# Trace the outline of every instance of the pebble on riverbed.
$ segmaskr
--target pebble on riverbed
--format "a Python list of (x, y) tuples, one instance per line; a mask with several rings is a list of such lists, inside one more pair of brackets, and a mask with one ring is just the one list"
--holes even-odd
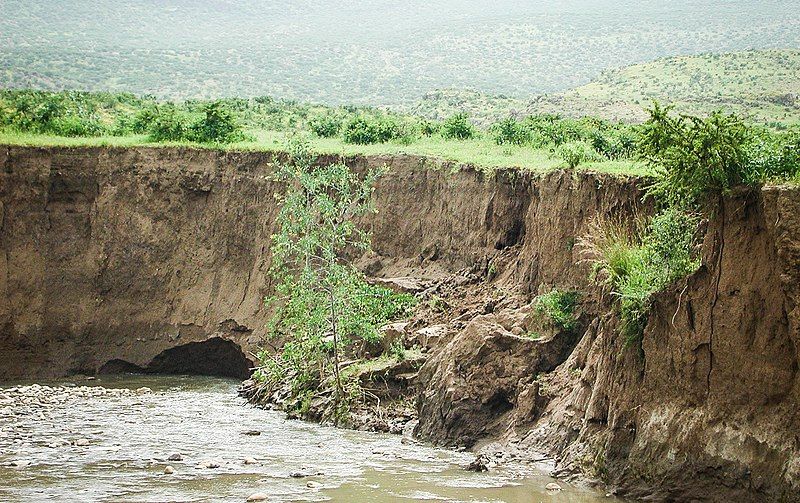
[(218, 468), (220, 467), (220, 463), (214, 460), (206, 459), (207, 460), (202, 460), (197, 466), (197, 468), (206, 469), (211, 469)]
[(164, 468), (164, 474), (169, 475), (173, 474), (175, 473), (175, 469), (172, 466), (168, 465)]

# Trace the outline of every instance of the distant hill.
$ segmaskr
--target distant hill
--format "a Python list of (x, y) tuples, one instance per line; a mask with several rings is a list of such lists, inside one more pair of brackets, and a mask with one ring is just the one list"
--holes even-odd
[(603, 72), (595, 81), (567, 91), (540, 96), (530, 100), (488, 95), (474, 91), (443, 90), (426, 94), (424, 98), (406, 110), (432, 118), (440, 118), (458, 111), (467, 111), (479, 122), (486, 123), (508, 115), (521, 116), (533, 114), (549, 113), (572, 117), (591, 115), (609, 119), (636, 122), (647, 118), (645, 109), (654, 99), (664, 103), (673, 103), (680, 112), (703, 115), (719, 109), (735, 113), (751, 121), (775, 126), (800, 124), (800, 50), (753, 50), (735, 53), (672, 57)]
[(524, 99), (543, 93), (556, 93), (588, 83), (605, 69), (639, 63), (670, 55), (736, 51), (752, 48), (800, 47), (799, 1), (795, 0), (670, 0), (496, 0), (490, 3), (473, 0), (167, 0), (0, 0), (0, 87), (123, 91), (176, 99), (267, 96), (332, 104), (407, 104), (438, 88), (467, 88)]

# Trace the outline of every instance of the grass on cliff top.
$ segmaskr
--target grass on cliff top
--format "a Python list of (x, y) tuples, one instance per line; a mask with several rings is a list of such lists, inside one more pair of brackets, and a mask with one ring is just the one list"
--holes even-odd
[[(547, 150), (521, 146), (497, 146), (491, 139), (485, 138), (466, 140), (446, 140), (435, 137), (424, 137), (409, 145), (394, 142), (366, 145), (348, 144), (337, 138), (311, 138), (310, 140), (313, 151), (320, 154), (363, 155), (388, 155), (409, 154), (439, 158), (461, 164), (469, 164), (488, 169), (509, 167), (538, 172), (545, 172), (567, 167), (565, 163)], [(146, 135), (84, 137), (66, 137), (4, 131), (0, 130), (0, 144), (27, 146), (62, 146), (69, 147), (92, 146), (126, 147), (143, 146), (164, 148), (177, 146), (238, 151), (281, 151), (286, 143), (287, 133), (275, 131), (249, 131), (257, 140), (240, 142), (222, 146), (214, 146), (188, 142), (151, 142)], [(637, 176), (648, 175), (645, 165), (632, 161), (612, 161), (606, 160), (581, 164), (575, 169), (620, 175)]]

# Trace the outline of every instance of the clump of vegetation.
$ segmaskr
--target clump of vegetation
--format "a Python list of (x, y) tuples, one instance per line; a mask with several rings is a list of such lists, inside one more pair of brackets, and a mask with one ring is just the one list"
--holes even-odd
[(515, 145), (519, 146), (527, 144), (530, 140), (530, 131), (521, 123), (513, 118), (507, 118), (496, 123), (491, 127), (495, 143), (499, 145)]
[(442, 137), (446, 139), (464, 140), (473, 138), (476, 133), (475, 128), (469, 120), (467, 113), (456, 113), (445, 120), (442, 124), (440, 130)]
[(360, 144), (365, 144), (384, 143), (399, 137), (401, 133), (400, 125), (393, 119), (386, 117), (368, 117), (364, 115), (360, 115), (353, 118), (345, 124), (343, 132), (343, 141), (347, 143)]
[(574, 331), (577, 327), (577, 319), (575, 315), (575, 310), (578, 304), (580, 297), (579, 291), (563, 291), (558, 289), (555, 289), (545, 294), (537, 296), (534, 302), (534, 307), (537, 313), (541, 315), (546, 315), (557, 328), (565, 332), (570, 333)]
[(371, 196), (374, 183), (383, 170), (372, 170), (361, 179), (344, 164), (316, 165), (307, 144), (298, 139), (290, 148), (291, 161), (278, 167), (275, 178), (288, 186), (278, 218), (279, 231), (272, 237), (273, 262), (270, 273), (276, 284), (275, 295), (265, 300), (272, 312), (267, 328), (270, 336), (285, 342), (277, 355), (267, 349), (258, 354), (260, 365), (255, 376), (270, 394), (282, 387), (289, 387), (288, 400), (302, 412), (312, 397), (332, 394), (335, 410), (334, 423), (346, 418), (351, 401), (359, 396), (357, 382), (345, 379), (341, 371), (344, 354), (360, 341), (377, 342), (380, 336), (377, 328), (388, 321), (406, 315), (415, 302), (413, 297), (368, 284), (361, 272), (343, 258), (346, 249), (368, 250), (368, 236), (354, 225), (354, 218), (373, 211)]
[(148, 131), (150, 140), (157, 142), (180, 141), (184, 140), (190, 135), (191, 127), (189, 117), (170, 104), (158, 108), (154, 116), (149, 120)]
[(586, 162), (599, 161), (600, 157), (590, 144), (584, 141), (571, 141), (560, 145), (556, 147), (555, 152), (557, 156), (564, 160), (568, 168), (573, 169)]
[(601, 283), (607, 285), (617, 298), (621, 324), (621, 331), (627, 345), (640, 342), (649, 314), (653, 294), (662, 290), (675, 281), (694, 272), (701, 265), (696, 253), (698, 216), (673, 208), (659, 213), (646, 224), (640, 219), (632, 223), (603, 217), (593, 224), (588, 235), (581, 240), (582, 251), (593, 265), (593, 277)]
[(605, 218), (594, 224), (581, 243), (593, 266), (593, 276), (608, 287), (617, 298), (622, 332), (627, 344), (640, 342), (651, 307), (653, 295), (677, 280), (694, 272), (700, 265), (697, 255), (699, 212), (713, 210), (734, 187), (742, 185), (755, 185), (767, 179), (789, 179), (800, 171), (796, 150), (797, 138), (792, 132), (776, 133), (746, 125), (735, 116), (715, 112), (706, 118), (672, 114), (669, 107), (663, 108), (656, 104), (650, 112), (651, 116), (642, 128), (638, 154), (652, 169), (655, 175), (653, 183), (648, 187), (647, 196), (654, 198), (660, 211), (649, 220), (635, 219), (633, 223)]
[(4, 91), (0, 105), (0, 126), (33, 133), (50, 134), (69, 137), (84, 136), (98, 136), (106, 132), (107, 128), (100, 122), (99, 109), (88, 99), (89, 93), (79, 92), (50, 93), (42, 91), (23, 90), (19, 91)]
[(714, 112), (707, 118), (670, 114), (671, 107), (662, 107), (656, 103), (651, 111), (651, 117), (643, 127), (638, 155), (654, 170), (656, 178), (648, 193), (664, 206), (695, 209), (716, 201), (738, 185), (755, 185), (767, 179), (790, 178), (800, 171), (800, 156), (797, 152), (798, 136), (794, 133), (773, 133), (747, 125), (735, 116)]
[(316, 116), (309, 121), (309, 129), (315, 134), (320, 137), (327, 138), (334, 137), (339, 134), (342, 126), (342, 122), (340, 118), (331, 113), (327, 113)]
[(231, 143), (244, 140), (246, 137), (234, 113), (222, 102), (216, 101), (205, 105), (202, 109), (202, 114), (201, 118), (192, 124), (189, 130), (189, 134), (185, 139), (202, 143)]

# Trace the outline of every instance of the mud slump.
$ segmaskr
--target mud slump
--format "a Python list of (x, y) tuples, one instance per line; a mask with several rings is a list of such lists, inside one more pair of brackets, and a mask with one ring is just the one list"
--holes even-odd
[[(462, 468), (473, 459), (472, 455), (406, 442), (399, 436), (343, 430), (285, 419), (281, 413), (248, 407), (235, 393), (238, 381), (214, 377), (103, 376), (96, 380), (50, 382), (51, 389), (38, 386), (0, 387), (0, 501), (241, 501), (259, 492), (273, 501), (484, 501), (530, 503), (542, 501), (586, 503), (611, 500), (601, 494), (560, 482), (561, 492), (548, 492), (544, 486), (554, 481), (535, 469), (510, 463), (488, 473), (469, 473)], [(163, 474), (167, 464), (173, 467), (174, 474)]]

